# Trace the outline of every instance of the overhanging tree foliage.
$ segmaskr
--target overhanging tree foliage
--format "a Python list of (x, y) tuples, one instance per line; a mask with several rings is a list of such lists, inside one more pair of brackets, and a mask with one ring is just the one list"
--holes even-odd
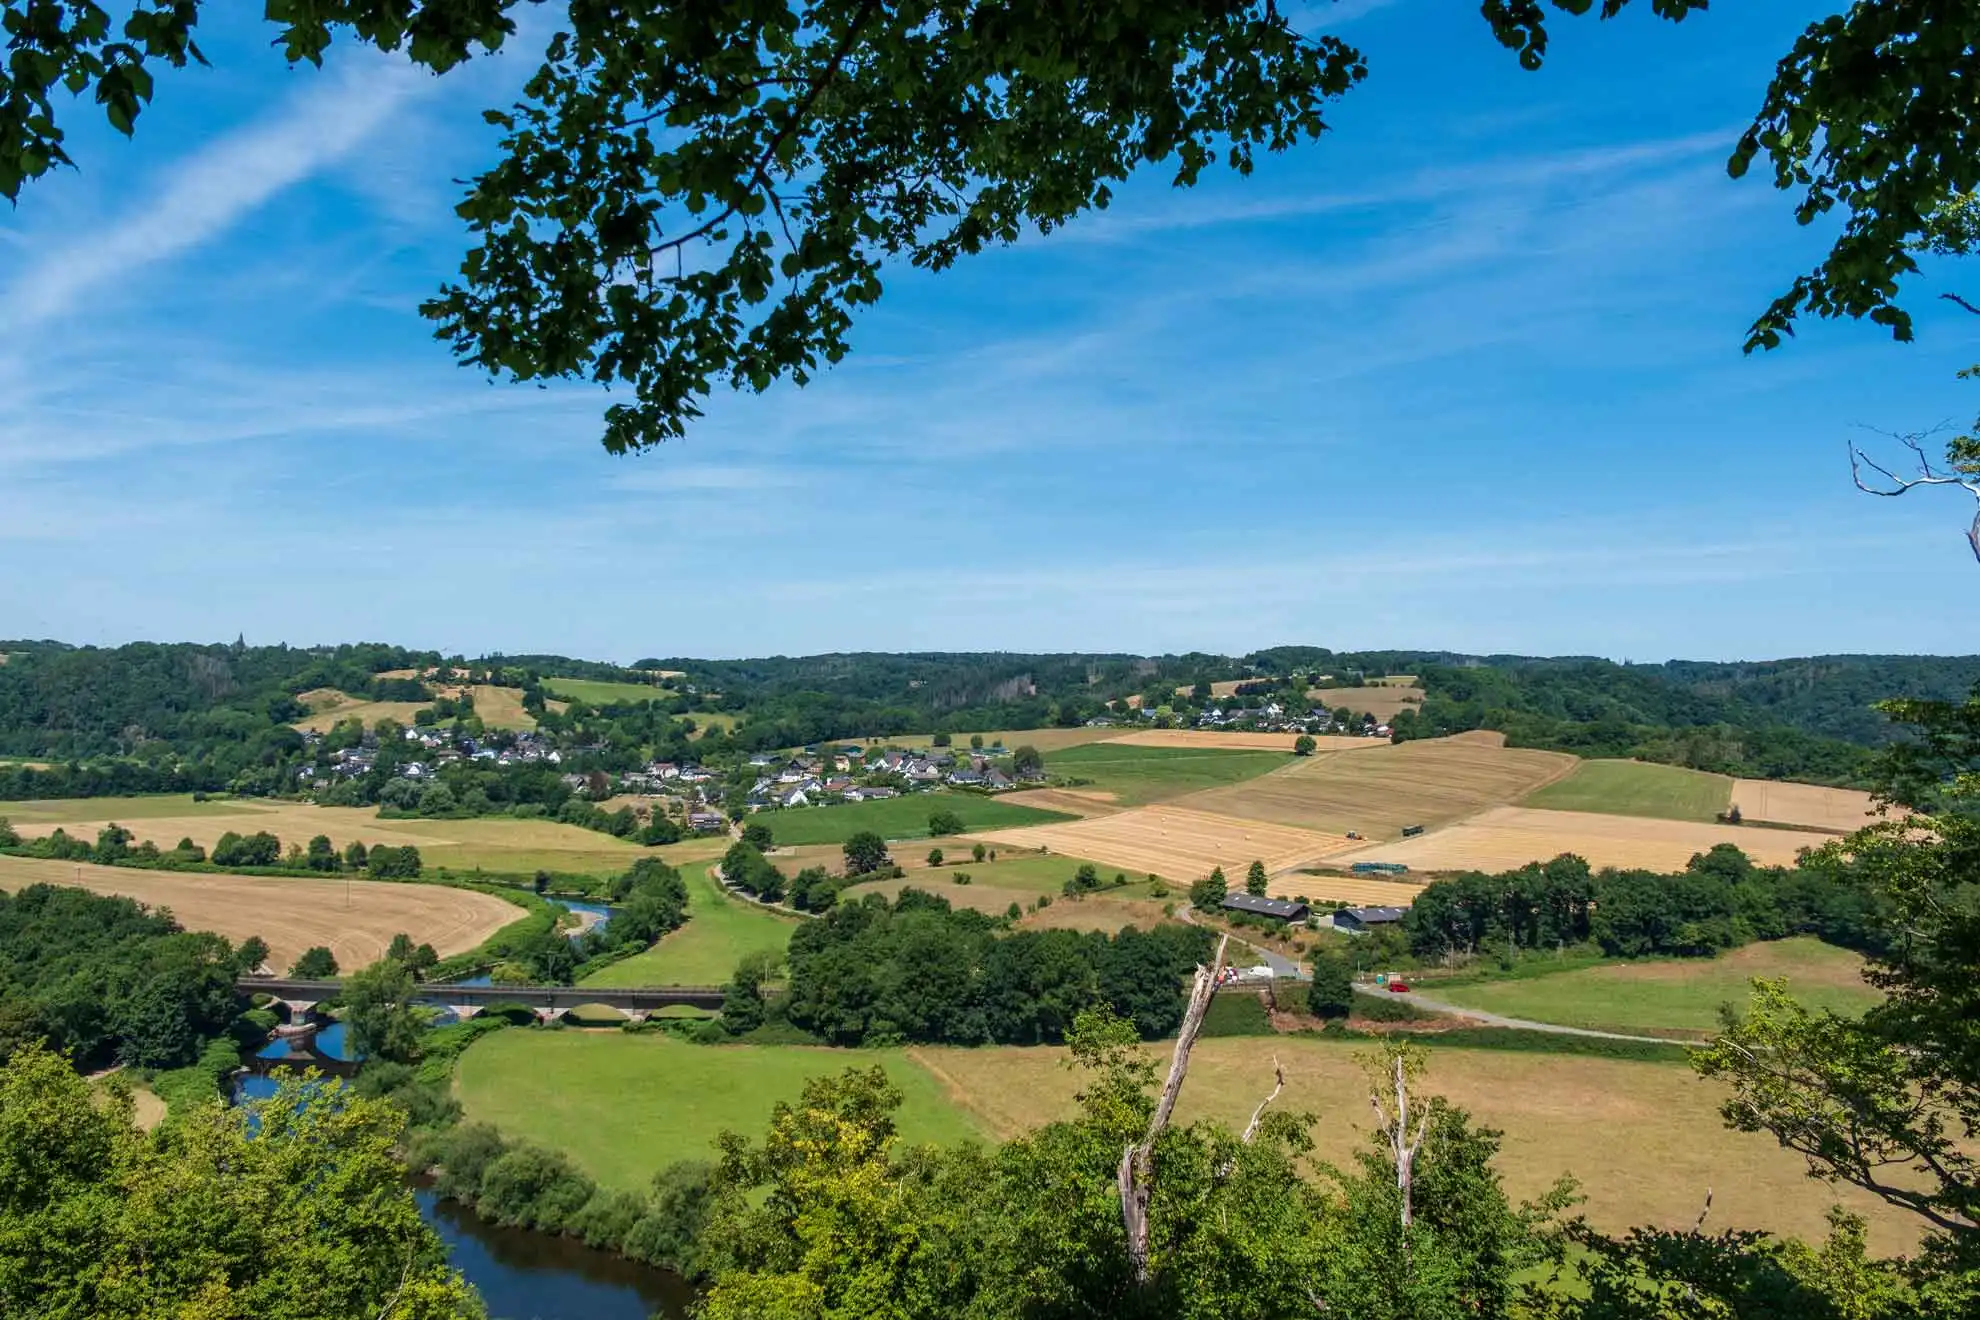
[[(760, 391), (781, 378), (800, 383), (847, 352), (853, 316), (880, 296), (887, 262), (941, 271), (961, 258), (1108, 206), (1114, 187), (1148, 164), (1187, 187), (1216, 165), (1248, 173), (1259, 151), (1282, 151), (1325, 132), (1324, 109), (1367, 75), (1362, 53), (1333, 34), (1303, 35), (1272, 0), (1157, 0), (1132, 6), (852, 0), (689, 6), (580, 0), (567, 6), (520, 103), (486, 117), (504, 132), (502, 160), (475, 180), (458, 210), (475, 239), (456, 282), (423, 308), (463, 361), (513, 380), (587, 379), (632, 390), (606, 411), (604, 445), (617, 453), (680, 436), (717, 382)], [(1971, 76), (1980, 11), (1944, 0), (1862, 0), (1808, 27), (1785, 58), (1729, 164), (1736, 176), (1764, 158), (1805, 224), (1841, 207), (1845, 229), (1822, 264), (1796, 281), (1752, 326), (1748, 347), (1775, 347), (1800, 315), (1869, 317), (1908, 339), (1912, 321), (1895, 299), (1936, 214), (1980, 185)], [(26, 182), (70, 161), (57, 111), (61, 91), (89, 95), (126, 134), (154, 93), (155, 69), (205, 61), (194, 39), (202, 0), (136, 0), (122, 26), (92, 0), (4, 0), (11, 58), (0, 80), (0, 192), (14, 199)], [(340, 34), (442, 72), (513, 37), (518, 0), (269, 0), (266, 10), (289, 60), (319, 62)], [(1617, 17), (1630, 0), (1482, 0), (1482, 16), (1530, 69), (1547, 53), (1549, 11)], [(1648, 0), (1655, 15), (1682, 20), (1707, 0)]]

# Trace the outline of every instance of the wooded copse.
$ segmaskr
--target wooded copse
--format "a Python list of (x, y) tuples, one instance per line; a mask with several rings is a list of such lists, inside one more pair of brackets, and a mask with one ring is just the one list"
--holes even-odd
[(1061, 930), (1007, 930), (1007, 920), (952, 906), (940, 896), (908, 887), (891, 902), (878, 894), (840, 903), (822, 917), (794, 929), (787, 956), (789, 971), (782, 1011), (792, 1024), (835, 1044), (940, 1043), (968, 1045), (1049, 1043), (1064, 1040), (1079, 1013), (1105, 1006), (1149, 1040), (1173, 1033), (1182, 1019), (1184, 980), (1207, 955), (1210, 935), (1193, 927), (1165, 923), (1147, 932), (1130, 927), (1112, 935)]
[(1504, 956), (1517, 952), (1554, 951), (1593, 943), (1610, 957), (1708, 956), (1752, 942), (1808, 933), (1859, 952), (1877, 951), (1888, 937), (1875, 895), (1853, 877), (1841, 847), (1792, 867), (1759, 867), (1734, 845), (1722, 844), (1694, 857), (1683, 871), (1673, 874), (1606, 868), (1594, 872), (1583, 858), (1568, 855), (1499, 874), (1469, 873), (1435, 880), (1414, 898), (1404, 922), (1411, 952), (1429, 961), (1460, 955)]

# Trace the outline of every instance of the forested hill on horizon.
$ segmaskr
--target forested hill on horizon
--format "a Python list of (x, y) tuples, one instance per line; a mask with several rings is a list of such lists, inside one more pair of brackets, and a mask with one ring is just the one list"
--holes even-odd
[(176, 786), (191, 782), (255, 791), (257, 768), (274, 771), (301, 750), (300, 728), (334, 708), (338, 719), (487, 720), (491, 728), (528, 726), (612, 760), (651, 754), (750, 752), (840, 738), (1061, 727), (1129, 716), (1184, 727), (1212, 711), (1308, 700), (1360, 712), (1384, 705), (1358, 696), (1382, 679), (1406, 691), (1384, 717), (1399, 741), (1477, 729), (1502, 730), (1513, 745), (1658, 761), (1729, 773), (1841, 783), (1859, 781), (1866, 752), (1894, 737), (1874, 702), (1896, 697), (1959, 701), (1980, 684), (1980, 656), (1823, 656), (1762, 661), (1626, 664), (1586, 657), (1477, 656), (1435, 651), (1343, 651), (1285, 645), (1240, 656), (977, 652), (846, 653), (728, 660), (648, 657), (626, 665), (545, 654), (463, 657), (382, 644), (307, 647), (145, 642), (103, 649), (48, 641), (0, 641), (0, 755), (40, 762), (119, 764), (118, 783), (131, 788), (130, 766), (147, 766)]

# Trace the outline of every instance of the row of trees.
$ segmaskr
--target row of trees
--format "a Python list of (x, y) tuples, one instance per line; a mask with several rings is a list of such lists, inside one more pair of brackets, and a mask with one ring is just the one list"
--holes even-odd
[(1412, 952), (1424, 957), (1559, 948), (1593, 942), (1609, 956), (1679, 955), (1704, 956), (1759, 940), (1806, 932), (1860, 951), (1877, 948), (1884, 937), (1875, 897), (1821, 856), (1793, 868), (1759, 867), (1734, 845), (1722, 844), (1696, 856), (1677, 874), (1607, 868), (1595, 873), (1583, 858), (1572, 855), (1498, 874), (1469, 873), (1433, 882), (1414, 901), (1404, 922)]
[(903, 1041), (962, 1044), (1055, 1042), (1064, 1039), (1078, 1013), (1104, 1004), (1130, 1022), (1151, 1040), (1174, 1031), (1183, 1013), (1182, 977), (1205, 955), (1208, 935), (1193, 927), (1165, 924), (1148, 933), (1131, 928), (1114, 935), (1054, 930), (1004, 932), (1001, 922), (975, 911), (952, 909), (946, 899), (909, 888), (890, 903), (879, 894), (844, 903), (793, 931), (788, 953), (789, 978), (784, 1012), (791, 1023), (839, 1045)]
[(99, 831), (94, 844), (72, 837), (61, 826), (39, 838), (24, 839), (5, 818), (0, 818), (0, 848), (47, 859), (162, 869), (213, 867), (228, 869), (279, 869), (325, 873), (362, 873), (374, 879), (397, 880), (417, 879), (423, 872), (423, 859), (416, 845), (368, 845), (355, 840), (339, 852), (328, 835), (315, 835), (306, 846), (283, 847), (280, 838), (263, 830), (246, 836), (231, 830), (220, 835), (210, 853), (188, 837), (169, 850), (161, 849), (152, 841), (137, 841), (131, 830), (112, 822)]

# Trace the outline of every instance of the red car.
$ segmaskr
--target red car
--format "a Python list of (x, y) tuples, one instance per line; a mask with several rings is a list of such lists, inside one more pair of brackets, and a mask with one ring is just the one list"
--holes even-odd
[(1408, 993), (1410, 988), (1408, 984), (1398, 979), (1391, 979), (1387, 985), (1387, 989), (1392, 993)]

